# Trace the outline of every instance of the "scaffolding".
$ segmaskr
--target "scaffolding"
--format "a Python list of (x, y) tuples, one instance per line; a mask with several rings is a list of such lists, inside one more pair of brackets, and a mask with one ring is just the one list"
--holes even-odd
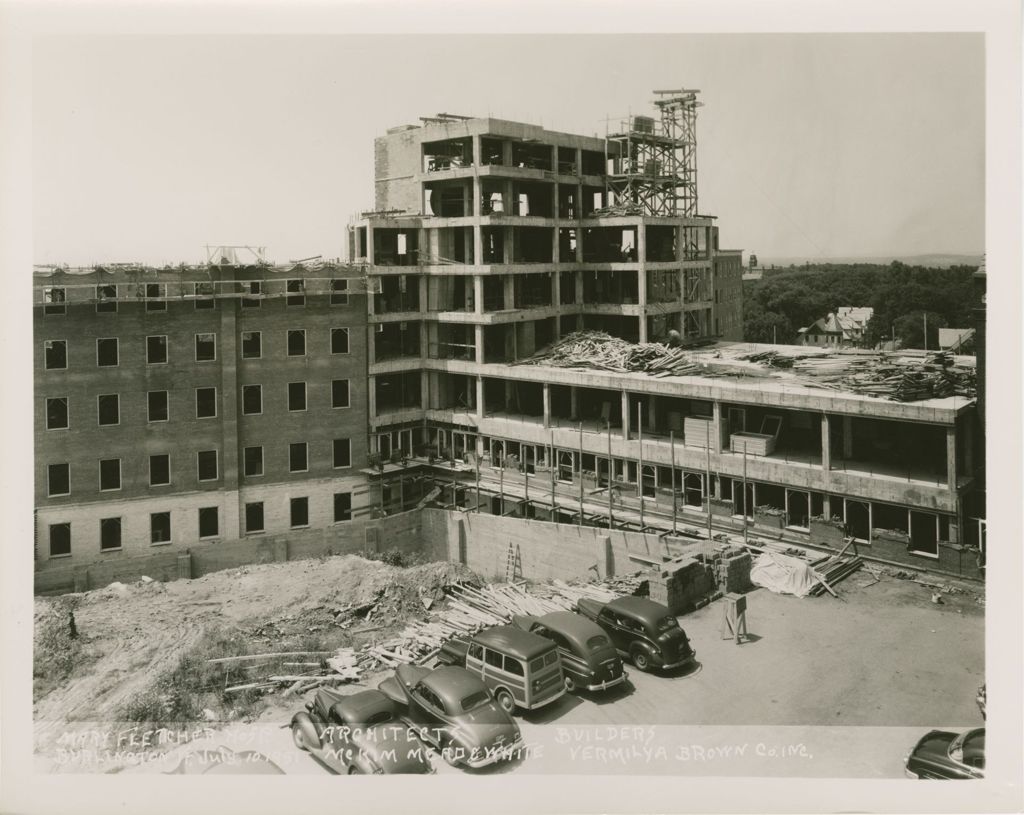
[(618, 145), (618, 154), (613, 160), (611, 173), (608, 178), (609, 191), (614, 195), (615, 207), (645, 215), (695, 217), (697, 213), (696, 121), (697, 109), (702, 103), (697, 101), (698, 90), (654, 90), (657, 99), (653, 102), (661, 117), (633, 116), (621, 123), (618, 133), (608, 135), (608, 142)]

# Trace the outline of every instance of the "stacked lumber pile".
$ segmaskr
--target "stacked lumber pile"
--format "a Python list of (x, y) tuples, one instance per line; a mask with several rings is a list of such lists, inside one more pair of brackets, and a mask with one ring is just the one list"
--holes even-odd
[[(281, 652), (224, 657), (207, 660), (212, 664), (222, 664), (225, 668), (225, 694), (248, 690), (264, 690), (279, 689), (287, 693), (301, 693), (325, 684), (345, 683), (358, 681), (361, 676), (357, 657), (353, 648), (339, 648), (332, 656), (324, 658), (327, 652)], [(254, 681), (251, 675), (246, 678), (253, 680), (229, 686), (229, 680), (233, 670), (238, 668), (246, 672), (265, 667), (270, 675)], [(300, 657), (318, 657), (317, 661), (295, 661)], [(251, 665), (239, 665), (256, 660), (265, 660)]]
[(834, 595), (831, 587), (859, 569), (863, 564), (862, 559), (854, 554), (845, 556), (830, 556), (814, 567), (815, 574), (822, 581), (809, 591), (811, 596), (819, 596), (827, 590)]
[(835, 355), (809, 357), (794, 361), (793, 366), (794, 373), (811, 378), (818, 385), (902, 402), (906, 402), (957, 395), (972, 398), (976, 396), (977, 380), (975, 368), (958, 364), (949, 352), (924, 353), (913, 355), (905, 351), (895, 353), (861, 354), (839, 353)]
[(643, 372), (657, 376), (684, 375), (709, 372), (706, 366), (697, 361), (684, 349), (669, 347), (660, 343), (634, 344), (599, 331), (581, 331), (572, 333), (533, 356), (516, 364), (541, 364), (553, 367), (574, 368), (588, 368), (616, 372)]

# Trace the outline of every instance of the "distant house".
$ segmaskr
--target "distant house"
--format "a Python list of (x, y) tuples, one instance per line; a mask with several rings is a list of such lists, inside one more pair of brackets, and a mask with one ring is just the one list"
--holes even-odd
[(810, 326), (799, 329), (798, 344), (825, 347), (855, 347), (863, 344), (867, 325), (873, 315), (873, 307), (841, 307), (834, 313), (830, 313), (825, 317), (816, 321)]
[(975, 328), (938, 328), (938, 342), (940, 349), (945, 350), (960, 351), (965, 344), (974, 337)]

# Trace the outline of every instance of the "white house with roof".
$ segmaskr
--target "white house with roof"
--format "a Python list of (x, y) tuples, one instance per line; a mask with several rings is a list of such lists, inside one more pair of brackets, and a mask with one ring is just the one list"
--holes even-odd
[(825, 347), (854, 347), (863, 344), (867, 326), (873, 315), (873, 307), (841, 307), (807, 327), (798, 330), (798, 344)]

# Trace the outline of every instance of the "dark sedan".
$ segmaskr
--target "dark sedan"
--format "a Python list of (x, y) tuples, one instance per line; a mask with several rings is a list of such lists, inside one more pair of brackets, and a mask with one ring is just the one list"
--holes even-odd
[(685, 633), (667, 607), (648, 599), (634, 596), (621, 596), (606, 603), (588, 598), (579, 599), (577, 606), (579, 613), (596, 622), (606, 633), (619, 653), (628, 657), (639, 670), (646, 671), (652, 668), (673, 668), (694, 660), (695, 654)]
[(424, 741), (439, 750), (446, 761), (454, 766), (481, 767), (515, 755), (523, 746), (519, 727), (508, 712), (499, 706), (482, 680), (464, 668), (449, 666), (432, 669), (403, 664), (398, 666), (394, 674), (379, 685), (381, 691), (407, 709), (403, 717)]
[(984, 779), (985, 757), (985, 727), (958, 734), (954, 732), (934, 730), (923, 736), (906, 759), (906, 773), (909, 777), (924, 779)]
[(555, 642), (561, 657), (565, 687), (570, 693), (578, 690), (599, 691), (618, 685), (625, 681), (626, 673), (616, 649), (600, 626), (579, 614), (566, 611), (549, 613), (542, 616), (515, 615), (512, 621), (515, 626)]
[(418, 740), (399, 719), (399, 709), (395, 702), (379, 690), (368, 690), (346, 696), (327, 688), (319, 688), (305, 709), (293, 715), (291, 726), (294, 743), (299, 749), (307, 751), (330, 770), (342, 774), (419, 774), (433, 772), (430, 762)]

